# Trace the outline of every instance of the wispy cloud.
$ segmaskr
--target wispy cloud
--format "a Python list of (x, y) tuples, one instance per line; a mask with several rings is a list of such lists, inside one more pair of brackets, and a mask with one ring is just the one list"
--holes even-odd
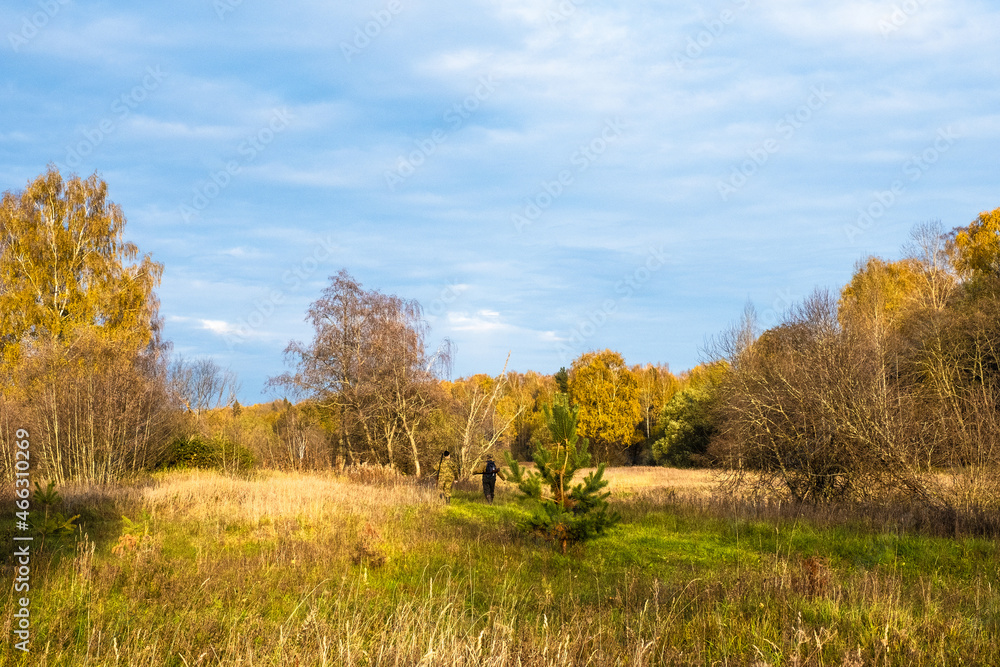
[(512, 329), (511, 325), (502, 322), (500, 312), (483, 309), (474, 313), (460, 312), (448, 313), (447, 320), (447, 327), (454, 331), (481, 333)]
[[(838, 287), (861, 252), (893, 254), (912, 223), (934, 217), (953, 227), (998, 204), (991, 156), (1000, 151), (1000, 91), (996, 88), (1000, 10), (973, 0), (858, 0), (822, 5), (802, 0), (723, 0), (711, 5), (515, 0), (408, 4), (377, 30), (361, 54), (347, 60), (341, 48), (386, 5), (293, 0), (290, 4), (233, 3), (222, 20), (208, 1), (141, 6), (116, 0), (86, 9), (68, 2), (0, 73), (0, 174), (14, 190), (75, 150), (80, 174), (100, 173), (129, 219), (127, 234), (166, 266), (160, 293), (167, 332), (179, 349), (234, 356), (240, 373), (259, 380), (282, 371), (281, 351), (288, 339), (309, 337), (304, 311), (336, 270), (346, 267), (367, 286), (421, 300), (433, 325), (432, 335), (458, 341), (457, 374), (497, 370), (512, 348), (512, 368), (551, 371), (561, 365), (555, 351), (585, 314), (594, 312), (652, 248), (666, 247), (672, 265), (616, 309), (587, 343), (629, 350), (629, 362), (668, 361), (678, 370), (694, 364), (704, 339), (732, 319), (748, 298), (769, 305), (777, 293), (806, 293), (816, 283)], [(889, 187), (907, 159), (928, 147), (939, 127), (952, 127), (962, 137), (896, 199), (854, 248), (841, 233), (872, 195)], [(624, 118), (628, 128), (549, 202), (554, 181), (614, 117)], [(716, 186), (775, 136), (782, 140), (737, 195), (721, 202)], [(235, 353), (224, 342), (274, 288), (288, 295)], [(814, 86), (827, 86), (834, 96), (790, 137), (779, 134), (778, 123), (801, 108)], [(111, 113), (111, 104), (140, 84), (148, 66), (167, 76), (125, 119)], [(275, 109), (288, 109), (294, 120), (249, 161), (239, 146), (265, 128)], [(542, 200), (545, 213), (519, 235), (510, 215)], [(419, 167), (396, 191), (387, 190), (384, 175), (403, 161)], [(210, 204), (186, 221), (179, 205), (212, 194)], [(472, 96), (474, 109), (453, 125), (445, 115)], [(332, 239), (322, 262), (312, 266), (316, 238)], [(290, 291), (284, 279), (307, 264), (311, 271)], [(7, 6), (0, 13), (7, 25), (19, 25), (21, 14)], [(482, 77), (494, 77), (496, 90), (476, 98)], [(98, 141), (88, 140), (108, 117), (115, 127)], [(234, 159), (239, 169), (220, 177)]]

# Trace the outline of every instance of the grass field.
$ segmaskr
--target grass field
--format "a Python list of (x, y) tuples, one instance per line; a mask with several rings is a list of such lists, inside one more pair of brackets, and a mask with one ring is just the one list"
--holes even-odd
[[(128, 487), (63, 487), (67, 512), (82, 514), (83, 534), (51, 545), (31, 562), (31, 654), (24, 656), (7, 641), (0, 649), (0, 663), (40, 665), (770, 665), (1000, 665), (1000, 556), (996, 539), (937, 536), (896, 511), (811, 510), (780, 504), (753, 504), (714, 492), (710, 472), (636, 468), (608, 470), (613, 504), (624, 520), (609, 534), (564, 554), (516, 528), (525, 513), (510, 486), (500, 487), (496, 505), (486, 505), (473, 484), (460, 484), (451, 505), (441, 505), (432, 489), (369, 471), (346, 477), (268, 472), (241, 479), (208, 472), (170, 472)], [(1, 621), (9, 638), (13, 625), (12, 548), (2, 558), (7, 589)], [(8, 517), (0, 527), (6, 545), (14, 529)]]

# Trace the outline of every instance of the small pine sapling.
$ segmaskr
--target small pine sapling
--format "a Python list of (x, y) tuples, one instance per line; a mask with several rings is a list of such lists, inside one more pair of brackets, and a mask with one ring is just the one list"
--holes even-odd
[(510, 481), (517, 484), (522, 493), (536, 505), (526, 524), (526, 528), (560, 544), (563, 554), (569, 543), (586, 540), (601, 534), (621, 520), (617, 514), (609, 511), (607, 501), (610, 493), (604, 490), (608, 483), (603, 477), (604, 463), (580, 482), (573, 486), (573, 478), (579, 469), (588, 466), (591, 460), (588, 440), (577, 435), (578, 406), (570, 407), (566, 394), (558, 394), (552, 405), (543, 407), (545, 417), (553, 442), (550, 446), (535, 443), (534, 461), (537, 469), (529, 472), (506, 454)]
[(43, 507), (43, 513), (41, 517), (36, 514), (31, 519), (30, 524), (34, 531), (40, 538), (39, 550), (43, 549), (47, 538), (58, 538), (71, 535), (78, 526), (74, 523), (81, 515), (75, 515), (67, 519), (63, 513), (55, 510), (55, 506), (62, 503), (62, 498), (56, 489), (54, 481), (49, 481), (45, 491), (35, 482), (34, 502)]

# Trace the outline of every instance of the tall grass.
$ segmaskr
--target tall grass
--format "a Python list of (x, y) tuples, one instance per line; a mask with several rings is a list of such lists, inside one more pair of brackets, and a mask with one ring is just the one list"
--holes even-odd
[[(458, 491), (450, 506), (440, 505), (434, 490), (372, 469), (348, 477), (271, 473), (240, 479), (209, 472), (170, 473), (131, 486), (64, 486), (67, 510), (82, 514), (86, 532), (40, 559), (32, 575), (33, 651), (27, 660), (5, 644), (0, 650), (0, 663), (44, 665), (887, 665), (1000, 664), (1000, 606), (997, 541), (978, 537), (946, 538), (876, 517), (822, 515), (711, 496), (696, 473), (637, 471), (612, 475), (613, 503), (626, 520), (608, 536), (574, 548), (565, 556), (515, 527), (525, 513), (509, 488), (502, 489), (496, 505), (485, 505), (475, 487)], [(2, 623), (9, 634), (14, 594), (8, 593)], [(670, 489), (660, 475), (673, 475)]]

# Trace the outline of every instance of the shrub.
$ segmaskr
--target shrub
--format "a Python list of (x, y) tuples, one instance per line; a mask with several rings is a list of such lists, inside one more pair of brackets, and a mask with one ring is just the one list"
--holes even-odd
[(653, 443), (652, 451), (658, 464), (682, 468), (704, 466), (712, 463), (708, 453), (709, 445), (718, 429), (716, 409), (719, 383), (725, 372), (724, 366), (716, 364), (705, 367), (697, 373), (692, 372), (688, 386), (674, 394), (670, 401), (665, 405), (658, 421), (658, 426), (664, 433), (662, 438)]
[(254, 456), (247, 448), (220, 437), (207, 439), (199, 434), (176, 437), (169, 443), (163, 459), (158, 467), (163, 469), (180, 468), (206, 468), (226, 470), (246, 470), (254, 467)]

